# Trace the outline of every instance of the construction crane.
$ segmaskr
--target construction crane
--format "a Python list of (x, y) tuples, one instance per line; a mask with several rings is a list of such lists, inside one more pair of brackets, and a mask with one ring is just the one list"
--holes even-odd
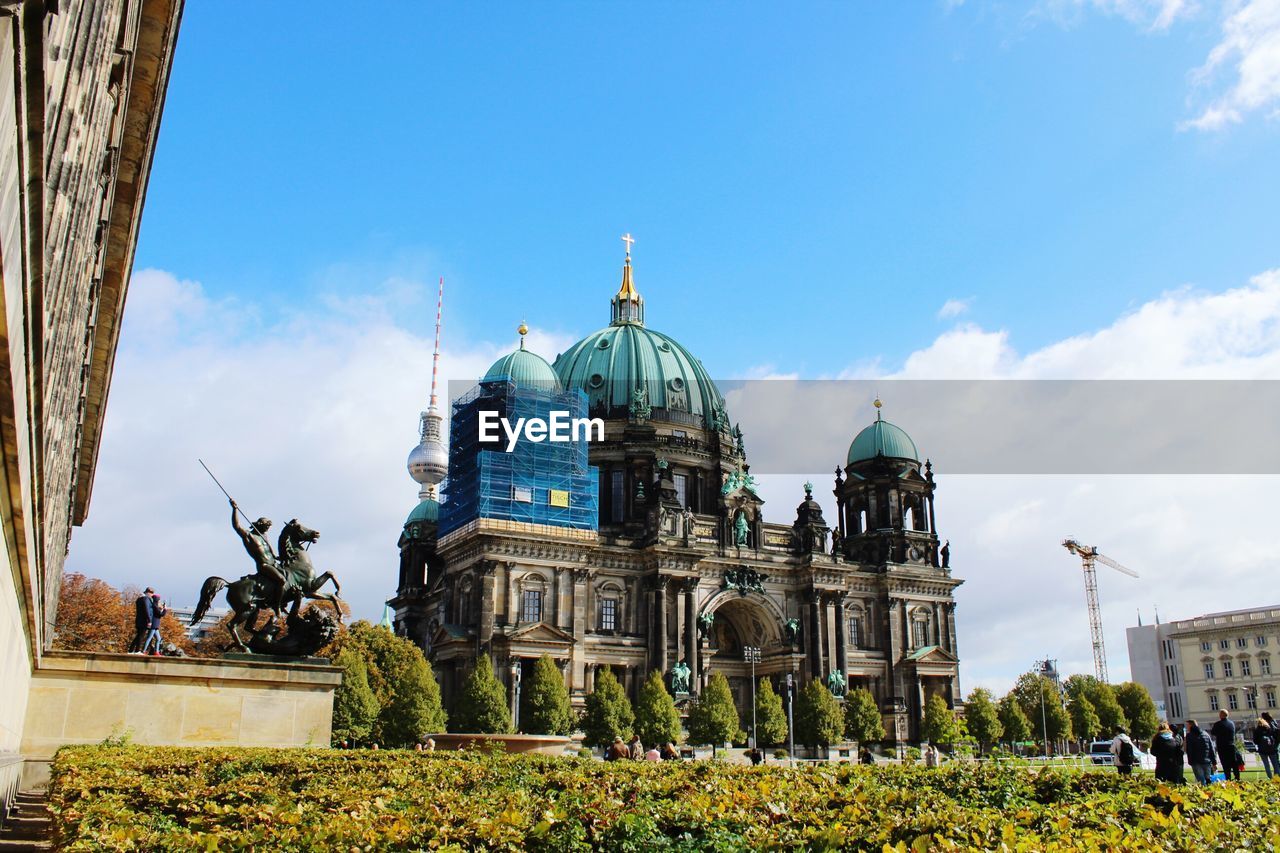
[(1096, 563), (1101, 563), (1131, 577), (1140, 577), (1137, 573), (1099, 552), (1097, 547), (1081, 545), (1074, 537), (1069, 537), (1061, 543), (1069, 551), (1082, 559), (1096, 676), (1100, 682), (1108, 683), (1108, 677), (1105, 647), (1097, 589)]

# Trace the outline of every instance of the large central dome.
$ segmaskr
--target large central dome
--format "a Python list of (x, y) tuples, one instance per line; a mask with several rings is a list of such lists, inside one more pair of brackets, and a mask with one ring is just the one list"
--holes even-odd
[(587, 394), (590, 411), (627, 410), (636, 399), (636, 389), (644, 389), (645, 403), (653, 410), (654, 419), (663, 419), (664, 412), (685, 413), (713, 427), (717, 409), (723, 414), (724, 399), (700, 361), (672, 338), (643, 326), (643, 301), (632, 285), (629, 253), (624, 265), (622, 286), (612, 301), (613, 323), (589, 335), (558, 356), (553, 366), (565, 389), (580, 388)]

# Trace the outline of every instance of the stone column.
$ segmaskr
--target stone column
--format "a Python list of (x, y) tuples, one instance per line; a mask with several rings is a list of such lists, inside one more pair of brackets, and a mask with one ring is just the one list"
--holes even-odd
[(557, 627), (561, 627), (562, 623), (562, 603), (563, 591), (562, 576), (565, 570), (560, 567), (555, 567), (553, 571), (553, 579), (554, 599), (552, 613), (549, 623)]
[(821, 615), (820, 610), (822, 605), (820, 593), (816, 590), (811, 593), (810, 608), (810, 625), (808, 633), (808, 649), (810, 661), (811, 677), (819, 679), (823, 678), (822, 634)]
[(958, 653), (954, 615), (956, 605), (955, 602), (948, 602), (944, 604), (944, 610), (947, 615), (947, 633), (949, 645), (947, 650), (953, 655), (958, 657)]
[(848, 669), (847, 638), (847, 624), (845, 598), (842, 594), (835, 599), (836, 641), (836, 660), (839, 671), (847, 678)]
[(505, 620), (507, 625), (517, 625), (519, 620), (519, 610), (515, 600), (515, 588), (513, 575), (514, 563), (508, 562), (504, 564), (505, 586)]
[(686, 579), (682, 590), (685, 600), (686, 637), (685, 642), (685, 661), (690, 670), (690, 691), (696, 690), (699, 683), (699, 659), (696, 599), (697, 579)]
[(667, 588), (668, 578), (659, 574), (655, 579), (655, 585), (653, 596), (655, 642), (654, 647), (655, 654), (654, 663), (659, 672), (664, 674), (668, 671), (667, 648)]
[(932, 604), (934, 643), (940, 647), (945, 648), (946, 643), (944, 639), (942, 619), (938, 601)]
[(487, 649), (494, 633), (496, 620), (496, 562), (486, 561), (479, 567), (480, 581), (480, 607), (478, 625), (479, 629), (478, 636), (482, 651)]

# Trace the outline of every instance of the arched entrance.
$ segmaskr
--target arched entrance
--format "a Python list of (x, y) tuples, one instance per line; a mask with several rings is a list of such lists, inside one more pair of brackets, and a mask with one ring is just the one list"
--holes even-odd
[(755, 593), (744, 596), (735, 591), (727, 590), (709, 600), (704, 611), (715, 615), (704, 649), (704, 665), (707, 678), (718, 672), (726, 677), (738, 709), (746, 724), (750, 723), (752, 664), (746, 660), (744, 649), (750, 647), (759, 648), (760, 658), (754, 669), (757, 681), (767, 677), (774, 682), (775, 692), (780, 692), (784, 675), (792, 669), (792, 649), (783, 636), (783, 615), (781, 610), (769, 597)]

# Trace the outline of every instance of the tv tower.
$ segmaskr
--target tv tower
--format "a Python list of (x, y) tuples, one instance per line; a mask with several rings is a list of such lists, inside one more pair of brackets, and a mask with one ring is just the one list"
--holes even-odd
[(421, 485), (418, 498), (438, 500), (438, 485), (446, 478), (448, 467), (448, 453), (442, 438), (442, 417), (439, 413), (437, 391), (442, 319), (443, 277), (440, 277), (439, 284), (432, 369), (431, 389), (428, 410), (420, 414), (420, 442), (410, 453), (407, 460), (407, 469), (412, 479)]

